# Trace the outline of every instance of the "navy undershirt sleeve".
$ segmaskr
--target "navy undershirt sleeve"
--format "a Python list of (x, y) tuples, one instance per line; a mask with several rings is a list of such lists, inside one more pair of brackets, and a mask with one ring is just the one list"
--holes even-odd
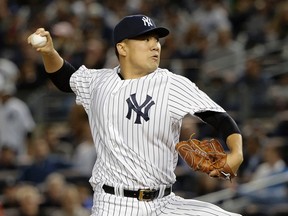
[(196, 117), (197, 116), (205, 122), (210, 125), (221, 135), (224, 140), (226, 140), (228, 136), (234, 133), (239, 133), (240, 135), (240, 130), (239, 128), (233, 119), (228, 113), (224, 112), (220, 112), (206, 111), (207, 112), (195, 113)]
[(72, 75), (76, 70), (69, 62), (65, 61), (64, 62), (61, 68), (57, 71), (53, 73), (47, 73), (48, 76), (55, 86), (60, 90), (64, 92), (73, 92), (70, 86), (70, 78)]

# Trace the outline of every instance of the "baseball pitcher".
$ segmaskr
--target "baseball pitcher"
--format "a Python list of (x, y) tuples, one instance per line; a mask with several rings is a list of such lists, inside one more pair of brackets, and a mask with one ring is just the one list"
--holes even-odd
[[(113, 32), (115, 51), (120, 65), (111, 69), (88, 69), (83, 65), (77, 70), (66, 60), (62, 58), (54, 48), (50, 33), (43, 28), (37, 29), (35, 33), (29, 36), (27, 40), (30, 44), (34, 34), (47, 38), (47, 42), (40, 46), (32, 45), (41, 54), (46, 71), (53, 83), (62, 91), (76, 93), (76, 102), (84, 107), (88, 115), (97, 155), (90, 182), (94, 191), (94, 203), (91, 216), (108, 216), (119, 215), (123, 216), (192, 215), (231, 216), (239, 214), (229, 212), (213, 204), (190, 199), (184, 199), (174, 194), (172, 188), (176, 178), (174, 173), (179, 153), (192, 167), (196, 164), (196, 170), (200, 170), (204, 167), (207, 174), (214, 177), (223, 177), (228, 180), (234, 177), (243, 159), (242, 150), (242, 139), (239, 129), (232, 118), (217, 104), (213, 101), (193, 83), (185, 77), (174, 74), (166, 69), (159, 68), (161, 49), (159, 39), (168, 35), (170, 31), (163, 27), (157, 27), (152, 19), (144, 15), (131, 15), (123, 18), (115, 27)], [(199, 149), (195, 150), (196, 141), (192, 139), (187, 141), (186, 146), (179, 142), (180, 128), (183, 117), (188, 114), (196, 116), (216, 128), (226, 141), (230, 151), (223, 157), (215, 159), (210, 152), (198, 145)], [(191, 162), (200, 151), (204, 151), (196, 157), (206, 161), (205, 163)]]

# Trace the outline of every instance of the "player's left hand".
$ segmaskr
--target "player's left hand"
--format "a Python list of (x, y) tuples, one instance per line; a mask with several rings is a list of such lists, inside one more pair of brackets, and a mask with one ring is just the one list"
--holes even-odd
[[(217, 139), (203, 140), (201, 141), (196, 139), (192, 139), (192, 135), (189, 140), (180, 142), (175, 145), (176, 149), (185, 162), (194, 170), (206, 173), (210, 176), (213, 177), (221, 178), (226, 180), (230, 180), (235, 177), (235, 174), (240, 166), (238, 162), (234, 163), (234, 154), (229, 155), (229, 159), (230, 163), (229, 165), (228, 160), (228, 155), (224, 150), (221, 144)], [(233, 171), (230, 167), (231, 164), (233, 167)]]
[[(242, 159), (241, 155), (233, 154), (229, 153), (231, 154), (227, 154), (227, 163), (234, 175), (235, 176), (237, 176), (237, 172), (243, 160)], [(209, 173), (210, 178), (211, 177), (220, 177), (217, 175), (219, 175), (217, 170), (214, 170)]]

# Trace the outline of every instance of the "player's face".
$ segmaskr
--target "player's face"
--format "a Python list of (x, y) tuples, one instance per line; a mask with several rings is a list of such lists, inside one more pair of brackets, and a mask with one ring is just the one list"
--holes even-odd
[(161, 46), (159, 41), (159, 37), (157, 35), (153, 34), (149, 34), (147, 35), (143, 35), (132, 39), (126, 40), (127, 49), (126, 64), (130, 65), (130, 68), (136, 72), (136, 73), (147, 74), (152, 72), (156, 70), (159, 65), (160, 61)]

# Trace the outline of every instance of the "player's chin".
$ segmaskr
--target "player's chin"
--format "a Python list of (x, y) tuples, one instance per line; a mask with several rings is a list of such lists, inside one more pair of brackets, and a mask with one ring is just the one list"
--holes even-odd
[(155, 71), (159, 66), (159, 61), (152, 61), (149, 66), (149, 67), (151, 71)]
[(159, 66), (155, 67), (150, 67), (149, 69), (149, 73), (151, 73), (155, 71), (158, 67)]

